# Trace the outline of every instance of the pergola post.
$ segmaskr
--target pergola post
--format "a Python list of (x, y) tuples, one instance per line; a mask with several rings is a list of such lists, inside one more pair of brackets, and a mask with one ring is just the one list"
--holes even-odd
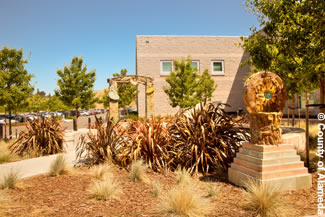
[(117, 92), (117, 82), (115, 80), (111, 79), (109, 79), (109, 85), (110, 83), (109, 92), (109, 96), (110, 100), (109, 105), (109, 118), (112, 119), (114, 120), (112, 121), (118, 121), (119, 117), (118, 99), (119, 99)]

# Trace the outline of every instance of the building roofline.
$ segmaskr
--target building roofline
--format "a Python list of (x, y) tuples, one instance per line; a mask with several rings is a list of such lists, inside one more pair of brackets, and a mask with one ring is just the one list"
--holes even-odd
[[(136, 37), (242, 37), (240, 36), (220, 36), (204, 35), (136, 35)], [(244, 37), (250, 37), (248, 36), (241, 36)]]

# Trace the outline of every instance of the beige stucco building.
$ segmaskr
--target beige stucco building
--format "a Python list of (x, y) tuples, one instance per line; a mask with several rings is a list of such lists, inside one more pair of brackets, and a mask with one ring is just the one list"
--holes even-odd
[[(174, 114), (179, 110), (170, 106), (169, 99), (165, 93), (164, 88), (167, 84), (165, 80), (169, 73), (169, 69), (173, 67), (173, 60), (180, 60), (189, 56), (193, 59), (193, 64), (197, 67), (199, 72), (203, 72), (207, 68), (218, 87), (213, 93), (212, 102), (222, 102), (231, 105), (228, 111), (236, 111), (240, 108), (244, 109), (242, 97), (243, 82), (245, 77), (250, 70), (248, 66), (240, 67), (240, 63), (246, 60), (248, 56), (237, 44), (241, 42), (240, 37), (226, 36), (136, 36), (136, 74), (142, 76), (150, 76), (154, 78), (154, 86), (155, 90), (154, 94), (155, 114), (160, 115)], [(140, 86), (137, 101), (139, 116), (145, 116), (145, 91), (143, 86)]]

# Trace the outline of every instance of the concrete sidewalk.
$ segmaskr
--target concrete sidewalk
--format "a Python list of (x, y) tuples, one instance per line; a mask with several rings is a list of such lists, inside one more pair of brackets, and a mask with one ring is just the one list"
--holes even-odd
[[(18, 172), (20, 177), (21, 178), (25, 178), (37, 175), (48, 173), (50, 168), (51, 163), (54, 161), (57, 155), (51, 155), (49, 156), (41, 157), (24, 160), (15, 162), (7, 163), (0, 165), (0, 180), (1, 182), (3, 176), (7, 175), (10, 171)], [(69, 152), (64, 154), (65, 159), (67, 163), (67, 167), (72, 167), (74, 166), (76, 157), (75, 152)]]
[[(48, 173), (50, 168), (51, 163), (54, 161), (58, 154), (53, 155), (35, 158), (14, 162), (2, 164), (0, 166), (0, 181), (2, 180), (3, 176), (8, 174), (8, 172), (13, 171), (18, 171), (20, 178), (25, 178), (42, 174)], [(80, 135), (89, 133), (89, 129), (81, 129), (77, 131), (66, 130), (65, 133), (64, 140), (66, 153), (62, 153), (64, 156), (67, 163), (67, 167), (73, 167), (76, 163), (76, 156), (75, 149)]]

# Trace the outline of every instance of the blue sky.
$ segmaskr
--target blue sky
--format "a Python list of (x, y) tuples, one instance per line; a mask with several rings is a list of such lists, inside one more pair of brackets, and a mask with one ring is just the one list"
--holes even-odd
[(105, 0), (0, 0), (0, 47), (5, 46), (12, 48), (23, 48), (25, 56), (30, 61), (26, 66), (29, 72), (35, 75), (32, 81), (35, 87), (48, 93), (52, 93), (56, 87), (56, 81), (57, 77), (56, 70), (63, 67), (70, 62), (73, 56), (82, 56), (89, 69), (96, 69), (95, 91), (107, 87), (106, 79), (112, 76), (114, 72), (119, 72), (121, 68), (127, 68), (130, 75), (135, 73), (135, 45), (136, 35), (189, 35), (246, 36), (250, 34), (249, 27), (258, 25), (255, 16), (248, 13), (243, 5), (244, 0), (203, 0), (199, 1), (185, 0), (119, 0), (113, 1)]

